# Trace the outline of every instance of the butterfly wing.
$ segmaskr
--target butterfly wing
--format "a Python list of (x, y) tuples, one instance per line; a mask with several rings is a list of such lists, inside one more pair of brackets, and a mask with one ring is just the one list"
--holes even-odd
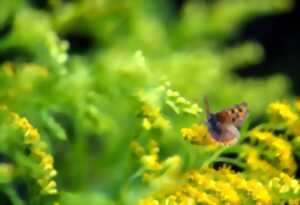
[(246, 103), (242, 103), (240, 104), (235, 106), (231, 108), (227, 109), (224, 110), (215, 114), (218, 121), (222, 124), (232, 124), (235, 126), (241, 126), (242, 124), (245, 120), (248, 114), (248, 110), (247, 105)]
[(232, 145), (236, 143), (238, 141), (240, 134), (237, 128), (233, 125), (227, 124), (228, 125), (221, 126), (221, 136), (220, 141), (225, 145)]
[(231, 145), (236, 143), (239, 138), (240, 134), (237, 128), (232, 124), (225, 124), (217, 123), (216, 125), (212, 124), (212, 121), (208, 121), (208, 124), (209, 132), (212, 138), (226, 145)]

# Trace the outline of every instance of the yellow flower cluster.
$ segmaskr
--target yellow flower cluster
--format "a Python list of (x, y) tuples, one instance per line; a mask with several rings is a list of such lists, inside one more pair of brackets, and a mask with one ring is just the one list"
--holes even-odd
[(182, 184), (184, 185), (179, 185), (171, 188), (168, 193), (164, 192), (163, 193), (165, 194), (159, 194), (157, 198), (149, 197), (139, 200), (138, 205), (161, 205), (159, 204), (166, 205), (192, 205), (201, 204), (212, 205), (216, 205), (220, 204), (220, 202), (218, 198), (212, 195), (200, 190), (189, 184)]
[(184, 139), (194, 144), (203, 145), (208, 145), (210, 149), (211, 148), (215, 148), (220, 144), (218, 143), (210, 137), (206, 126), (203, 124), (195, 124), (190, 128), (182, 128), (181, 130), (181, 134)]
[(154, 199), (150, 197), (149, 198), (145, 198), (140, 200), (138, 204), (141, 205), (160, 205), (159, 201)]
[(257, 140), (264, 143), (272, 149), (270, 150), (274, 150), (275, 154), (275, 157), (279, 160), (280, 164), (278, 162), (279, 168), (286, 170), (290, 173), (294, 172), (296, 168), (296, 166), (293, 155), (291, 146), (288, 142), (281, 138), (276, 136), (271, 132), (265, 131), (261, 131), (257, 129), (253, 129), (249, 134), (250, 138), (253, 139)]
[(297, 180), (282, 172), (281, 172), (279, 176), (277, 177), (272, 178), (272, 179), (269, 183), (269, 187), (272, 188), (274, 188), (280, 192), (278, 193), (284, 193), (291, 192), (296, 195), (300, 193), (300, 185), (298, 181)]
[(248, 180), (240, 174), (235, 173), (228, 168), (224, 167), (218, 170), (210, 169), (199, 171), (190, 171), (185, 174), (184, 181), (166, 192), (160, 193), (157, 197), (145, 198), (139, 201), (139, 205), (157, 204), (176, 205), (194, 205), (199, 204), (216, 205), (220, 204), (237, 205), (243, 204), (243, 201), (251, 199), (257, 203), (255, 204), (266, 205), (272, 205), (272, 198), (267, 186), (264, 186), (260, 181), (253, 179)]
[(22, 117), (15, 113), (11, 113), (11, 114), (13, 118), (15, 123), (21, 128), (22, 128), (25, 133), (24, 136), (25, 137), (24, 140), (25, 144), (31, 145), (36, 143), (40, 141), (40, 136), (37, 130), (34, 128), (32, 126), (26, 118)]
[(245, 191), (249, 196), (257, 202), (257, 204), (271, 204), (272, 200), (268, 190), (260, 181), (253, 179), (247, 180), (239, 174), (235, 173), (229, 169), (225, 167), (224, 167), (219, 170), (218, 171), (222, 178), (227, 179), (232, 186), (239, 190)]
[(150, 153), (145, 155), (141, 156), (141, 162), (144, 167), (148, 170), (153, 170), (151, 171), (160, 170), (162, 168), (161, 164), (158, 162), (159, 158), (158, 154), (159, 152), (159, 148), (157, 142), (153, 140), (151, 140), (150, 143)]
[[(210, 191), (215, 192), (219, 197), (223, 201), (228, 204), (241, 204), (240, 194), (239, 191), (243, 191), (254, 200), (259, 204), (271, 204), (271, 197), (266, 187), (262, 183), (258, 181), (253, 179), (247, 180), (239, 174), (233, 173), (229, 168), (223, 168), (219, 170), (210, 169), (207, 173), (202, 174), (195, 172), (189, 173), (191, 179), (197, 183), (200, 187), (204, 187)], [(221, 179), (214, 179), (218, 177)]]
[(207, 127), (205, 125), (201, 124), (200, 125), (196, 124), (191, 128), (183, 128), (181, 129), (181, 133), (184, 139), (194, 143), (200, 144), (207, 135)]
[[(179, 201), (188, 202), (190, 201), (193, 202), (189, 204), (195, 204), (201, 203), (199, 204), (215, 205), (220, 204), (220, 202), (218, 198), (212, 195), (200, 190), (193, 186), (189, 184), (185, 184), (180, 187), (176, 193), (177, 195), (181, 197), (181, 200)], [(188, 204), (190, 203), (180, 203), (183, 204)], [(168, 199), (167, 197), (166, 201)], [(172, 194), (171, 196), (173, 196)]]
[[(143, 180), (146, 181), (150, 182), (154, 182), (156, 178), (167, 178), (171, 177), (176, 176), (181, 166), (181, 159), (180, 157), (176, 155), (169, 157), (162, 161), (159, 160), (159, 149), (158, 144), (155, 140), (151, 139), (148, 145), (149, 148), (146, 151), (137, 141), (133, 141), (130, 146), (133, 152), (139, 157), (143, 172)], [(163, 175), (159, 175), (163, 173)]]
[(245, 188), (246, 192), (247, 190), (253, 198), (257, 203), (258, 204), (264, 205), (265, 204), (267, 205), (272, 204), (272, 199), (266, 187), (260, 182), (254, 179), (252, 179), (247, 182), (247, 186)]
[(267, 113), (271, 115), (274, 119), (281, 119), (285, 121), (289, 124), (291, 124), (295, 122), (298, 118), (297, 114), (292, 111), (290, 106), (288, 103), (282, 102), (274, 102), (270, 104), (267, 109)]
[(130, 143), (130, 147), (133, 152), (133, 153), (139, 157), (143, 156), (145, 154), (145, 150), (137, 141), (133, 141)]
[(165, 129), (169, 128), (170, 124), (168, 120), (167, 120), (161, 115), (159, 107), (154, 107), (147, 104), (144, 104), (142, 107), (142, 117), (143, 115), (142, 127), (147, 130), (149, 130), (153, 128), (158, 128)]
[(42, 193), (47, 194), (57, 194), (56, 182), (51, 178), (55, 177), (57, 175), (57, 171), (55, 170), (53, 166), (54, 162), (53, 156), (45, 152), (43, 149), (39, 148), (34, 148), (32, 151), (33, 154), (40, 160), (40, 164), (43, 169), (47, 174), (38, 180), (39, 185), (42, 187)]
[(246, 162), (246, 163), (252, 171), (259, 171), (259, 172), (263, 171), (263, 177), (275, 176), (278, 174), (278, 170), (266, 161), (260, 158), (259, 155), (258, 151), (253, 148), (249, 146), (243, 146), (243, 149), (246, 154), (245, 158)]
[(23, 130), (24, 134), (24, 143), (30, 147), (32, 155), (38, 159), (40, 163), (40, 165), (44, 172), (44, 175), (40, 177), (37, 181), (41, 188), (41, 193), (44, 194), (50, 195), (57, 194), (58, 192), (56, 185), (56, 181), (52, 179), (57, 175), (57, 172), (53, 166), (54, 162), (53, 156), (46, 152), (45, 148), (42, 147), (43, 143), (40, 136), (39, 132), (34, 128), (33, 127), (25, 117), (20, 117), (17, 113), (11, 112), (10, 113), (14, 122)]

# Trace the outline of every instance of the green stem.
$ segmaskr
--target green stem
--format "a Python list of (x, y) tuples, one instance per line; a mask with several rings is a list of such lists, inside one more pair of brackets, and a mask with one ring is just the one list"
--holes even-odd
[(13, 205), (24, 205), (23, 201), (20, 198), (16, 192), (12, 187), (6, 187), (4, 190), (5, 192), (9, 197), (10, 198)]
[(227, 147), (222, 147), (222, 148), (215, 152), (214, 153), (212, 156), (205, 161), (204, 162), (201, 167), (204, 168), (208, 167), (211, 163), (215, 161), (223, 152), (223, 151), (227, 149)]
[(137, 178), (142, 175), (142, 173), (146, 170), (143, 168), (141, 168), (131, 176), (128, 181), (130, 184), (132, 182)]

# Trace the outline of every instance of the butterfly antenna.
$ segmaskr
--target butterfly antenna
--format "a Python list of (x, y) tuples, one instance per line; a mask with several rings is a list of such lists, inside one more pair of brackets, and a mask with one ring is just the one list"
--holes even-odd
[(204, 106), (207, 117), (209, 117), (210, 113), (209, 105), (207, 96), (205, 96), (204, 99)]

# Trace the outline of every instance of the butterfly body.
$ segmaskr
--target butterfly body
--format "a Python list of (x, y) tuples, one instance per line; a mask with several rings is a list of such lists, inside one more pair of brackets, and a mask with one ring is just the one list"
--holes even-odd
[(205, 122), (208, 128), (209, 132), (213, 139), (222, 143), (226, 145), (231, 145), (236, 143), (239, 138), (240, 132), (239, 134), (238, 128), (245, 120), (248, 114), (247, 105), (246, 103), (242, 103), (233, 107), (214, 114), (215, 113), (210, 113), (208, 104), (207, 99), (205, 99), (206, 111), (207, 115), (207, 119)]

